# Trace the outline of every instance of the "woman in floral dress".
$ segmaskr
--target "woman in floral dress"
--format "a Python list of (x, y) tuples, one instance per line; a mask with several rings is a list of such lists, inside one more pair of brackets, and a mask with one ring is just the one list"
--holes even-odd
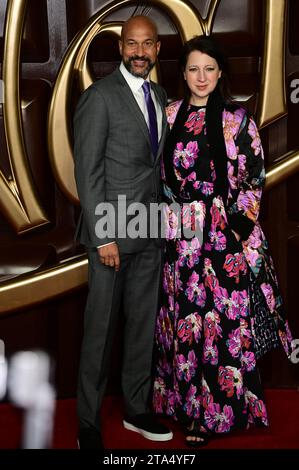
[(182, 66), (188, 90), (188, 97), (167, 107), (168, 122), (171, 128), (162, 163), (162, 175), (166, 208), (164, 212), (166, 233), (162, 300), (157, 320), (154, 392), (153, 403), (155, 412), (172, 416), (182, 424), (186, 432), (186, 444), (194, 446), (205, 445), (214, 433), (227, 433), (236, 429), (248, 428), (252, 424), (267, 427), (268, 421), (256, 360), (266, 352), (281, 343), (290, 357), (292, 339), (282, 311), (282, 305), (272, 261), (267, 251), (267, 243), (258, 221), (260, 200), (265, 177), (262, 146), (255, 122), (247, 111), (229, 100), (226, 85), (225, 61), (212, 37), (198, 36), (187, 42), (183, 47)]

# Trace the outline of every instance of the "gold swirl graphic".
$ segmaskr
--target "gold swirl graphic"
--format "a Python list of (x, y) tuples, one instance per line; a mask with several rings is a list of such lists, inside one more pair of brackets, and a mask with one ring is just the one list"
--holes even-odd
[(13, 0), (9, 2), (6, 21), (3, 66), (4, 96), (3, 111), (5, 132), (7, 144), (7, 148), (11, 169), (11, 180), (7, 179), (4, 174), (0, 171), (0, 194), (1, 192), (0, 205), (1, 211), (6, 217), (16, 232), (19, 234), (35, 229), (39, 226), (50, 223), (40, 203), (32, 177), (25, 149), (21, 116), (21, 108), (19, 86), (19, 75), (20, 53), (22, 34), (27, 0)]

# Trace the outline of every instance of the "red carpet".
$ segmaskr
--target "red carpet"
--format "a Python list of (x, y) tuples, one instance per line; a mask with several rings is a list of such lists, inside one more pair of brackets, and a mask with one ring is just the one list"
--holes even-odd
[[(259, 429), (253, 428), (241, 433), (229, 435), (212, 440), (205, 449), (213, 450), (218, 449), (299, 449), (299, 391), (293, 390), (266, 390), (265, 394), (270, 423), (270, 427), (266, 429)], [(104, 444), (107, 449), (169, 449), (173, 450), (178, 449), (186, 450), (191, 448), (184, 446), (184, 437), (177, 424), (170, 420), (163, 420), (174, 430), (174, 440), (164, 443), (156, 443), (145, 439), (136, 433), (125, 430), (122, 426), (122, 405), (121, 398), (117, 396), (110, 396), (105, 398), (102, 414)], [(75, 403), (74, 399), (57, 400), (53, 445), (53, 449), (75, 449), (77, 425)], [(21, 434), (22, 418), (21, 412), (8, 404), (0, 404), (0, 449), (18, 449)]]

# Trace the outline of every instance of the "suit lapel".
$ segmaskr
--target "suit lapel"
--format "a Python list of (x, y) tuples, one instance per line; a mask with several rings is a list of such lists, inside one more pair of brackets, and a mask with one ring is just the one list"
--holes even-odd
[(150, 139), (148, 128), (142, 112), (130, 88), (118, 68), (115, 72), (115, 77), (117, 78), (118, 82), (121, 87), (120, 92), (122, 96), (123, 100), (122, 100), (127, 108), (133, 119), (135, 119), (140, 127), (142, 131), (150, 146), (151, 146)]
[[(150, 136), (149, 132), (148, 127), (143, 114), (131, 90), (119, 69), (116, 69), (114, 73), (115, 78), (117, 82), (120, 87), (120, 92), (122, 96), (124, 103), (132, 117), (132, 118), (136, 120), (148, 143), (150, 148), (151, 148)], [(151, 84), (157, 100), (161, 108), (162, 112), (162, 126), (161, 139), (160, 137), (158, 152), (155, 159), (151, 152), (153, 162), (156, 164), (159, 161), (164, 143), (168, 126), (167, 121), (165, 110), (165, 105), (163, 102), (161, 95), (157, 86), (153, 81)]]

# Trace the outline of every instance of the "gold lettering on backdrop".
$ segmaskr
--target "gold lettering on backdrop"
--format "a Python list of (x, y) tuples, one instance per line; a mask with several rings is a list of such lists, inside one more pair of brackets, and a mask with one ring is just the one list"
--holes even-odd
[[(99, 13), (92, 18), (86, 26), (74, 39), (67, 52), (55, 84), (49, 115), (48, 141), (54, 175), (63, 192), (73, 201), (78, 201), (73, 174), (73, 164), (68, 125), (68, 110), (69, 94), (74, 71), (79, 74), (79, 81), (82, 91), (93, 81), (86, 62), (86, 56), (89, 44), (96, 35), (108, 30), (119, 36), (120, 30), (120, 23), (103, 24), (108, 15), (121, 7), (135, 2), (128, 0), (113, 1), (104, 7)], [(49, 299), (63, 293), (83, 286), (87, 278), (87, 261), (85, 256), (81, 255), (60, 264), (39, 274), (22, 276), (20, 281), (10, 281), (0, 284), (0, 313), (12, 311)], [(285, 0), (267, 0), (267, 20), (264, 53), (262, 64), (262, 80), (258, 111), (258, 121), (260, 125), (266, 125), (285, 114), (284, 86), (284, 57), (283, 52), (285, 28)], [(220, 0), (210, 1), (207, 18), (203, 19), (191, 4), (180, 0), (157, 0), (151, 2), (169, 15), (176, 26), (183, 41), (199, 33), (209, 34), (212, 30), (214, 18)], [(284, 158), (269, 172), (270, 179), (266, 181), (266, 189), (282, 178), (282, 174), (298, 163), (298, 152), (286, 156), (288, 163), (284, 166)], [(15, 185), (6, 180), (0, 174), (0, 184), (1, 196), (9, 192), (15, 195), (17, 202), (19, 193)], [(21, 19), (24, 14), (22, 8), (26, 0), (11, 1), (9, 6), (18, 6)], [(19, 24), (15, 31), (18, 42), (21, 35), (21, 30)], [(280, 78), (273, 80), (278, 70)]]
[(78, 75), (79, 79), (78, 79), (80, 90), (83, 91), (89, 86), (93, 83), (93, 79), (87, 63), (87, 55), (89, 46), (95, 36), (101, 34), (105, 32), (109, 32), (115, 34), (119, 39), (121, 32), (122, 22), (112, 22), (107, 24), (102, 25), (98, 25), (98, 28), (94, 32), (94, 36), (88, 36), (85, 42), (84, 47), (82, 47), (74, 65), (74, 70)]
[(257, 122), (259, 127), (264, 127), (287, 114), (285, 86), (285, 49), (286, 27), (286, 0), (267, 0), (266, 5), (264, 47), (262, 64), (260, 94), (258, 103)]
[(3, 63), (4, 99), (3, 107), (4, 123), (7, 144), (7, 148), (11, 170), (11, 179), (7, 179), (4, 174), (0, 170), (0, 209), (15, 230), (19, 234), (24, 233), (36, 228), (49, 222), (45, 213), (40, 203), (31, 174), (25, 148), (21, 118), (21, 107), (19, 89), (19, 70), (21, 41), (27, 0), (14, 0), (9, 2), (8, 7), (5, 32)]
[[(83, 88), (92, 81), (90, 73), (86, 69), (86, 56), (88, 48), (93, 38), (102, 31), (111, 29), (119, 34), (118, 24), (116, 23), (105, 26), (104, 21), (113, 12), (121, 7), (134, 2), (130, 0), (119, 0), (107, 5), (95, 15), (91, 19), (84, 29), (78, 33), (69, 47), (57, 78), (53, 93), (49, 115), (48, 141), (51, 163), (56, 180), (63, 192), (74, 202), (78, 202), (76, 187), (74, 177), (72, 151), (69, 128), (68, 109), (69, 95), (74, 69), (80, 70), (80, 81)], [(177, 27), (182, 40), (188, 39), (199, 33), (210, 33), (216, 10), (220, 0), (211, 0), (207, 18), (203, 19), (191, 4), (178, 0), (157, 0), (150, 3), (158, 6), (172, 18)], [(65, 156), (62, 160), (61, 155)]]

